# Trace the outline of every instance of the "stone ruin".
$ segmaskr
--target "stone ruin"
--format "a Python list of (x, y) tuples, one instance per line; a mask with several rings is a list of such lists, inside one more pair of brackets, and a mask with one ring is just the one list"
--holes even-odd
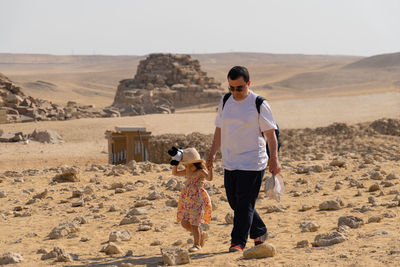
[(216, 81), (213, 77), (208, 77), (206, 72), (201, 70), (199, 61), (193, 59), (188, 55), (164, 54), (150, 54), (147, 58), (139, 63), (136, 74), (134, 78), (121, 80), (116, 93), (114, 101), (109, 110), (116, 110), (123, 116), (142, 115), (152, 113), (173, 113), (176, 107), (180, 107), (203, 103), (218, 102), (224, 93), (220, 83)]
[[(400, 148), (400, 142), (398, 141), (400, 137), (399, 127), (400, 123), (400, 119), (388, 119), (384, 118), (368, 123), (361, 123), (354, 125), (348, 125), (344, 123), (335, 123), (325, 127), (298, 129), (281, 129), (280, 134), (281, 149), (279, 153), (281, 158), (293, 160), (302, 160), (307, 161), (314, 158), (316, 152), (341, 154), (352, 153), (360, 153), (367, 157), (370, 154), (375, 153), (389, 160), (400, 160), (400, 155), (398, 152)], [(206, 159), (213, 140), (213, 134), (203, 134), (196, 132), (187, 135), (181, 134), (167, 134), (152, 136), (149, 141), (149, 161), (156, 163), (169, 163), (171, 159), (167, 152), (173, 145), (179, 148), (195, 147), (203, 159)], [(380, 138), (385, 142), (392, 141), (398, 145), (388, 144), (384, 146), (379, 142), (366, 142), (361, 138)], [(222, 157), (219, 151), (216, 156), (217, 160)], [(384, 147), (390, 147), (390, 150)]]
[(92, 105), (79, 106), (76, 102), (68, 101), (67, 105), (65, 106), (58, 105), (46, 100), (31, 97), (24, 94), (21, 88), (17, 86), (10, 80), (7, 77), (0, 73), (0, 111), (6, 111), (6, 118), (0, 117), (0, 123), (24, 122), (56, 120), (65, 120), (82, 118), (113, 117), (119, 116), (119, 113), (108, 109), (97, 109)]

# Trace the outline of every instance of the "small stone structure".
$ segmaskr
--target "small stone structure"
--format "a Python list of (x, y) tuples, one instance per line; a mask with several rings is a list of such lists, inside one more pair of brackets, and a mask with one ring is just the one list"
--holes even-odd
[(213, 77), (208, 77), (206, 72), (202, 71), (198, 60), (194, 60), (188, 55), (164, 54), (151, 54), (145, 59), (140, 62), (134, 79), (125, 79), (120, 81), (114, 100), (110, 110), (117, 109), (122, 116), (140, 115), (152, 113), (173, 113), (176, 107), (186, 106), (196, 104), (215, 102), (219, 101), (224, 92), (219, 82), (215, 81)]
[(105, 131), (106, 139), (108, 139), (109, 163), (112, 164), (124, 164), (128, 163), (133, 160), (138, 161), (145, 161), (149, 160), (148, 145), (149, 140), (151, 132), (147, 132), (146, 128), (140, 127), (115, 127), (116, 132), (109, 131)]

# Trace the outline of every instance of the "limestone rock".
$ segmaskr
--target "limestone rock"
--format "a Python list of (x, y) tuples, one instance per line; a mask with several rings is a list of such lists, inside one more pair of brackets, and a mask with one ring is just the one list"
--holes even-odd
[(384, 217), (384, 215), (377, 215), (373, 216), (368, 219), (368, 223), (378, 223), (382, 221)]
[(131, 240), (131, 235), (129, 231), (130, 230), (114, 230), (116, 231), (112, 231), (109, 235), (109, 241), (112, 242), (127, 241)]
[(107, 255), (122, 254), (124, 253), (122, 249), (117, 245), (111, 242), (107, 245), (108, 246), (103, 247), (101, 251), (102, 252), (106, 253)]
[(169, 265), (167, 266), (180, 265), (190, 263), (190, 259), (188, 251), (180, 248), (160, 248), (164, 264)]
[(343, 216), (338, 219), (338, 227), (345, 225), (349, 227), (355, 229), (353, 228), (358, 228), (362, 225), (364, 224), (363, 220), (360, 218), (353, 216)]
[(30, 134), (31, 139), (42, 143), (52, 143), (54, 144), (62, 142), (62, 137), (55, 131), (51, 130), (47, 130), (41, 131), (37, 129), (35, 129), (31, 135)]
[(371, 185), (368, 190), (369, 192), (373, 192), (376, 191), (381, 190), (381, 188), (379, 184), (375, 183), (376, 184)]
[(174, 199), (171, 199), (167, 200), (165, 204), (167, 205), (165, 206), (172, 207), (177, 207), (178, 205), (178, 201)]
[(339, 201), (335, 200), (327, 200), (329, 201), (325, 201), (321, 203), (320, 202), (319, 209), (322, 210), (337, 210), (341, 209), (343, 205)]
[(72, 262), (73, 260), (71, 256), (63, 249), (58, 247), (54, 247), (52, 251), (43, 255), (42, 254), (41, 260), (45, 260), (53, 258), (56, 258), (56, 261), (59, 262)]
[(308, 247), (309, 245), (309, 244), (308, 240), (302, 240), (298, 242), (297, 242), (296, 246), (297, 248), (301, 248)]
[(337, 232), (332, 232), (334, 233), (321, 234), (317, 235), (312, 245), (316, 247), (329, 246), (340, 243), (344, 242), (346, 240), (346, 236), (344, 234)]
[(51, 239), (58, 239), (68, 235), (79, 231), (79, 227), (76, 222), (65, 222), (67, 223), (63, 223), (56, 227), (50, 232), (49, 237)]
[(225, 217), (225, 222), (228, 224), (233, 224), (234, 216), (232, 212), (228, 212)]
[(78, 171), (76, 170), (68, 170), (70, 171), (66, 171), (61, 174), (56, 175), (53, 179), (54, 182), (77, 182), (81, 180), (78, 177)]
[(129, 214), (127, 215), (121, 220), (120, 225), (124, 225), (128, 224), (139, 223), (140, 221), (136, 216), (130, 215)]
[(131, 209), (130, 209), (127, 215), (132, 215), (130, 216), (137, 215), (146, 215), (147, 213), (148, 212), (144, 209), (138, 208), (133, 208)]
[(276, 254), (276, 250), (275, 246), (269, 243), (264, 243), (262, 244), (261, 244), (246, 250), (243, 253), (243, 257), (247, 259), (254, 259), (259, 258), (274, 257)]
[(302, 222), (301, 224), (300, 222), (300, 227), (302, 232), (313, 232), (318, 231), (318, 230), (320, 227), (320, 225), (315, 222)]
[(19, 263), (23, 261), (23, 257), (20, 254), (16, 253), (10, 252), (3, 254), (0, 258), (0, 265), (12, 264)]
[(343, 158), (342, 158), (338, 157), (340, 158), (336, 158), (330, 162), (330, 164), (331, 166), (344, 167), (346, 163), (345, 159)]
[(46, 188), (44, 191), (40, 193), (33, 196), (33, 199), (43, 199), (48, 195), (48, 191)]

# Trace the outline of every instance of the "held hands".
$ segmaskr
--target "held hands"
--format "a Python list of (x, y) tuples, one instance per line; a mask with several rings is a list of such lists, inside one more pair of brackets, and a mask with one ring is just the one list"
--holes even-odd
[(206, 166), (208, 170), (212, 169), (213, 167), (213, 163), (215, 159), (215, 155), (210, 154), (206, 160)]

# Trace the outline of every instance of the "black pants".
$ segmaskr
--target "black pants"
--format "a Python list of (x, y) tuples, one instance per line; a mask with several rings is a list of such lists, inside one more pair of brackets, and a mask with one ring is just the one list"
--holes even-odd
[(263, 177), (265, 170), (260, 171), (224, 170), (224, 184), (229, 204), (234, 211), (234, 222), (231, 237), (231, 244), (240, 245), (243, 249), (245, 246), (250, 233), (250, 238), (254, 239), (261, 236), (267, 232), (267, 228), (259, 215), (255, 209), (255, 202), (258, 196)]

